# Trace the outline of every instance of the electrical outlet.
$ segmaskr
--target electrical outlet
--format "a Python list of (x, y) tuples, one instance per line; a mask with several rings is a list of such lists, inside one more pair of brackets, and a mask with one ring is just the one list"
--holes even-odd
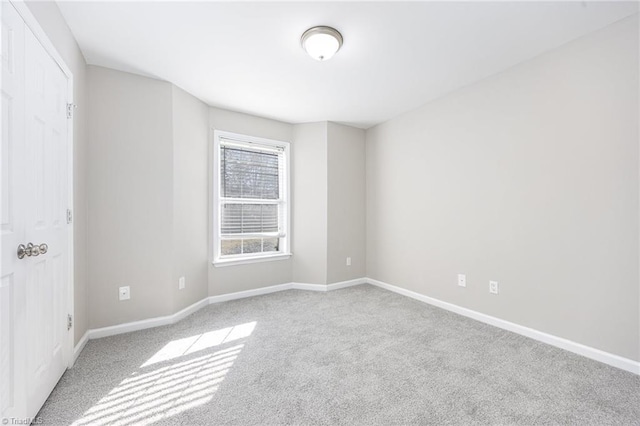
[(180, 277), (179, 280), (179, 290), (181, 290), (185, 288), (185, 277)]
[(119, 287), (119, 300), (121, 301), (130, 299), (130, 287), (128, 286), (122, 286), (124, 287)]
[(347, 257), (346, 260), (346, 266), (351, 266), (351, 257)]
[(489, 292), (493, 294), (499, 294), (499, 286), (497, 281), (490, 281), (489, 284)]
[(466, 287), (466, 275), (462, 274), (458, 274), (458, 286), (465, 287)]

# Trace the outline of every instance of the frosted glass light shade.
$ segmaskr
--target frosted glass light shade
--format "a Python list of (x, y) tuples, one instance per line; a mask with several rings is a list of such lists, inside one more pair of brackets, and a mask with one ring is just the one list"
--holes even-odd
[(302, 46), (309, 55), (316, 60), (323, 61), (332, 57), (341, 47), (343, 39), (340, 33), (336, 30), (330, 27), (322, 26), (318, 26), (308, 30), (302, 35), (301, 42)]

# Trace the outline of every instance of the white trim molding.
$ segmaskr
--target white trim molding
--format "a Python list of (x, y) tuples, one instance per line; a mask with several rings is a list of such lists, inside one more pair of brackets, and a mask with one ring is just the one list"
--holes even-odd
[(10, 2), (37, 39), (42, 45), (47, 52), (58, 65), (67, 77), (72, 77), (71, 69), (69, 68), (60, 54), (51, 41), (35, 16), (34, 16), (24, 0), (11, 0)]
[(265, 287), (243, 291), (225, 294), (221, 295), (211, 296), (205, 300), (208, 300), (208, 304), (212, 304), (251, 297), (273, 293), (286, 290), (292, 289), (292, 283), (285, 283), (282, 284)]
[(280, 260), (286, 260), (291, 258), (292, 253), (279, 253), (281, 254), (270, 255), (266, 255), (258, 256), (250, 258), (242, 259), (223, 260), (213, 261), (212, 263), (214, 267), (222, 267), (238, 265), (254, 263), (266, 262)]
[(626, 358), (591, 347), (572, 341), (504, 320), (430, 297), (374, 279), (366, 278), (364, 281), (370, 284), (384, 289), (455, 313), (530, 338), (609, 365), (635, 374), (640, 375), (640, 362)]
[(69, 367), (73, 367), (78, 357), (86, 345), (89, 339), (89, 334), (90, 330), (86, 331), (80, 340), (74, 348), (71, 361)]
[(173, 324), (183, 319), (207, 305), (210, 303), (207, 297), (191, 305), (172, 315), (158, 317), (137, 321), (111, 326), (95, 329), (88, 330), (89, 339), (93, 339), (111, 336), (151, 328)]
[(292, 289), (326, 292), (327, 291), (331, 291), (367, 283), (366, 278), (355, 279), (346, 281), (329, 284), (325, 285), (321, 284), (291, 283)]

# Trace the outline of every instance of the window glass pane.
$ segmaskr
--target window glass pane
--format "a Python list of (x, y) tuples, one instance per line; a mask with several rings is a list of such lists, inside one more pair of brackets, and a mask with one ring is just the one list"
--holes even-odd
[(221, 240), (221, 255), (225, 256), (243, 254), (250, 254), (275, 252), (279, 252), (279, 238), (258, 238), (254, 239), (248, 239), (242, 240), (238, 239), (230, 240)]
[(264, 238), (263, 241), (263, 252), (275, 252), (279, 251), (279, 243), (280, 239), (278, 238)]
[(251, 253), (261, 253), (262, 251), (262, 239), (246, 239), (248, 240), (243, 240), (243, 242), (242, 249), (244, 254)]
[(232, 147), (221, 146), (221, 176), (222, 182), (221, 189), (222, 197), (235, 198), (279, 199), (279, 154)]
[(226, 203), (222, 205), (222, 234), (260, 233), (267, 232), (278, 232), (278, 206), (274, 204), (230, 204)]
[(223, 256), (228, 255), (241, 254), (242, 246), (242, 240), (221, 240), (221, 253)]

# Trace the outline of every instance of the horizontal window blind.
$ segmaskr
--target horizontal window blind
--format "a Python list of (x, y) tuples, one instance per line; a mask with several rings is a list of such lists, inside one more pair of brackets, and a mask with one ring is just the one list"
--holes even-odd
[(279, 230), (278, 209), (278, 204), (243, 204), (223, 203), (222, 208), (222, 218), (221, 231), (222, 235), (234, 235), (248, 233), (252, 234), (267, 233), (277, 234)]

